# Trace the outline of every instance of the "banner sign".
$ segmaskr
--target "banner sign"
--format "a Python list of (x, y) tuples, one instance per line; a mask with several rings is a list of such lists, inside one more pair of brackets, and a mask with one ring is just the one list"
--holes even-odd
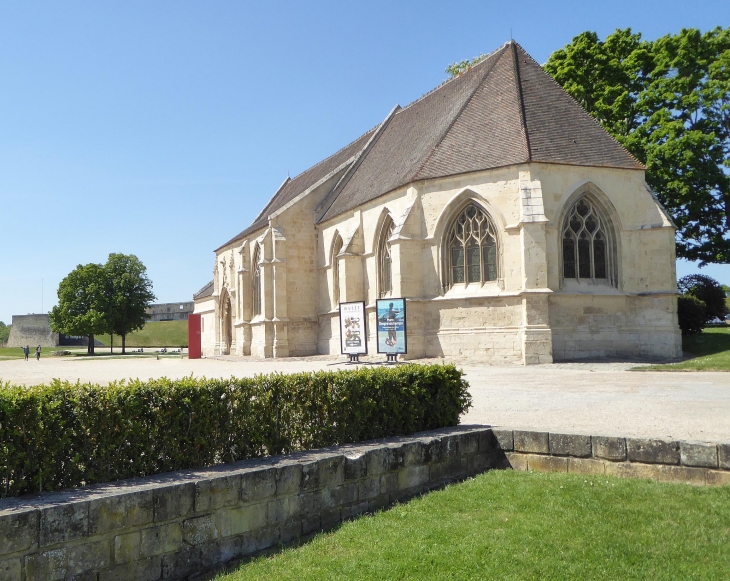
[(341, 353), (353, 355), (358, 354), (367, 354), (367, 339), (365, 306), (364, 302), (339, 303), (340, 318)]
[(377, 345), (378, 353), (395, 354), (407, 354), (406, 320), (406, 300), (403, 298), (392, 298), (388, 299), (380, 299), (376, 301), (377, 330)]

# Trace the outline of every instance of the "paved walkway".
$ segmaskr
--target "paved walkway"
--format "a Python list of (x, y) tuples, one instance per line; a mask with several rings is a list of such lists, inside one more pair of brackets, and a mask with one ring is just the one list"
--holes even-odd
[[(620, 363), (581, 363), (532, 366), (494, 366), (473, 361), (451, 360), (464, 369), (475, 406), (462, 418), (462, 423), (610, 435), (656, 437), (730, 442), (730, 373), (700, 372), (641, 372), (627, 371), (636, 364)], [(219, 377), (246, 376), (277, 371), (286, 373), (324, 369), (341, 369), (347, 366), (335, 364), (341, 359), (327, 356), (274, 360), (235, 357), (197, 360), (137, 358), (95, 359), (45, 357), (40, 361), (8, 360), (0, 361), (0, 381), (29, 385), (48, 382), (53, 378), (86, 382), (107, 383), (113, 379), (196, 376)]]

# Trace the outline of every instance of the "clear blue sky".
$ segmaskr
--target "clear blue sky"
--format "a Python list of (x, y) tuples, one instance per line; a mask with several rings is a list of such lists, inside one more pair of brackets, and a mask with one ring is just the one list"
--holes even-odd
[[(689, 26), (705, 30), (730, 23), (727, 1), (475, 2), (314, 2), (164, 1), (66, 2), (2, 2), (0, 11), (0, 320), (10, 323), (11, 315), (47, 311), (55, 304), (58, 282), (79, 263), (104, 262), (109, 252), (134, 253), (146, 264), (159, 302), (186, 300), (212, 278), (213, 250), (248, 225), (288, 173), (293, 176), (326, 157), (381, 121), (396, 103), (405, 105), (444, 81), (447, 64), (493, 50), (513, 36), (539, 63), (584, 30), (596, 30), (602, 38), (618, 27), (630, 27), (651, 39)], [(730, 266), (702, 270), (730, 285)], [(679, 265), (680, 275), (697, 269), (690, 265)]]

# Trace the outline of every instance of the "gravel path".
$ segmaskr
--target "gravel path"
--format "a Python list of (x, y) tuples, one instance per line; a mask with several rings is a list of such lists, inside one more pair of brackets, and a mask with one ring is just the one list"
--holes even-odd
[[(583, 433), (629, 436), (662, 437), (730, 442), (730, 373), (702, 372), (640, 372), (628, 371), (635, 363), (567, 363), (526, 367), (518, 366), (496, 366), (466, 360), (450, 360), (464, 369), (471, 388), (474, 406), (462, 419), (462, 423)], [(201, 376), (214, 377), (246, 376), (277, 371), (286, 373), (324, 369), (343, 369), (345, 365), (335, 365), (340, 359), (328, 356), (274, 360), (227, 357), (203, 360), (134, 358), (94, 360), (44, 357), (39, 361), (10, 360), (0, 361), (0, 380), (27, 385), (47, 382), (54, 378), (105, 383), (118, 378), (139, 378)]]

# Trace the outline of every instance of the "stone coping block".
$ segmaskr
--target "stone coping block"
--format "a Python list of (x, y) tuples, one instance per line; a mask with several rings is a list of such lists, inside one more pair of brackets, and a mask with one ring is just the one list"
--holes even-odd
[(58, 492), (0, 500), (0, 580), (20, 581), (82, 579), (107, 580), (140, 579), (153, 581), (184, 579), (231, 562), (254, 556), (277, 546), (306, 539), (359, 514), (376, 511), (441, 486), (492, 469), (555, 471), (589, 475), (611, 475), (708, 485), (730, 485), (730, 444), (517, 430), (479, 426), (460, 426), (407, 436), (339, 446), (281, 456), (251, 460), (200, 470), (190, 470)]

